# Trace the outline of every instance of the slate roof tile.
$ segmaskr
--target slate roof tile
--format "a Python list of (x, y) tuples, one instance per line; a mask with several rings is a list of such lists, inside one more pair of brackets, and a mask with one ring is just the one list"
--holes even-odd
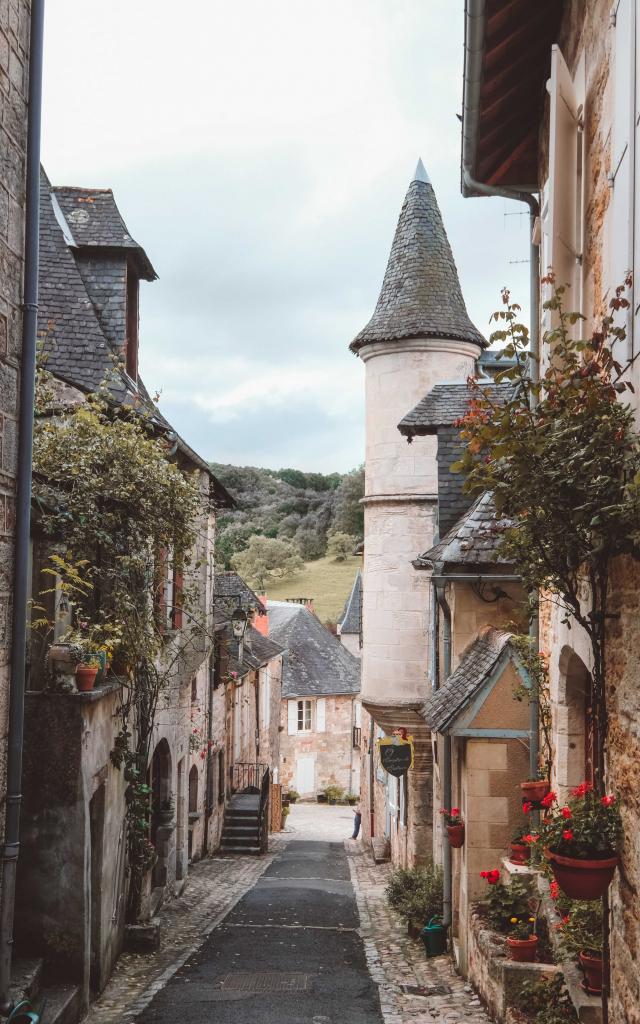
[(511, 634), (486, 625), (466, 649), (457, 667), (440, 689), (436, 690), (423, 706), (423, 714), (429, 728), (436, 732), (445, 731), (466, 707), (474, 696), (488, 680), (509, 642)]
[(398, 222), (379, 298), (372, 318), (350, 345), (354, 353), (367, 343), (394, 341), (409, 337), (455, 339), (485, 347), (488, 343), (471, 321), (467, 313), (452, 253), (433, 188), (420, 162), (405, 198)]
[[(435, 386), (401, 421), (398, 426), (399, 432), (410, 438), (416, 435), (427, 435), (436, 434), (438, 427), (451, 425), (464, 416), (468, 411), (472, 393), (467, 383), (442, 383)], [(496, 404), (502, 406), (512, 394), (514, 385), (510, 383), (497, 384), (492, 380), (481, 380), (477, 382), (483, 389), (483, 393)]]
[(321, 696), (335, 694), (356, 694), (360, 692), (360, 662), (329, 632), (309, 609), (302, 605), (269, 601), (267, 606), (269, 617), (269, 636), (286, 648), (283, 665), (282, 697), (297, 696)]
[(360, 634), (361, 630), (362, 586), (362, 577), (361, 570), (358, 570), (350, 593), (338, 622), (341, 634)]
[(510, 519), (498, 518), (491, 492), (486, 492), (481, 495), (442, 540), (415, 560), (413, 564), (417, 568), (430, 568), (437, 566), (439, 571), (446, 573), (458, 567), (479, 572), (483, 569), (495, 572), (499, 569), (513, 569), (513, 565), (500, 556), (500, 547), (503, 533), (514, 524)]

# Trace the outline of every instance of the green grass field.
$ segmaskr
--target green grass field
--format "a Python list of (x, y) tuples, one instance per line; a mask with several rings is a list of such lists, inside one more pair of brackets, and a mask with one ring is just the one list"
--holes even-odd
[(270, 585), (267, 592), (268, 598), (279, 600), (287, 598), (313, 598), (315, 613), (322, 622), (335, 621), (340, 614), (350, 591), (357, 571), (361, 566), (361, 557), (354, 556), (341, 563), (326, 557), (306, 564), (303, 571), (280, 583)]

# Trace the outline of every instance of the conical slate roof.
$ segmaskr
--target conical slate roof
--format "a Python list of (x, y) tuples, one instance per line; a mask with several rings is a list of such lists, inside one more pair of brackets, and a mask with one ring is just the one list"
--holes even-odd
[(355, 354), (365, 345), (372, 342), (391, 342), (410, 337), (451, 339), (465, 341), (486, 347), (486, 340), (469, 319), (462, 294), (455, 264), (434, 191), (423, 164), (420, 159), (414, 177), (410, 185), (402, 207), (380, 295), (372, 318), (349, 346)]

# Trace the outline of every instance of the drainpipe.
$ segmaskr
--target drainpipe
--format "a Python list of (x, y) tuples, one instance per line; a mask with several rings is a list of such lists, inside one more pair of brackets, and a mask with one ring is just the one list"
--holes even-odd
[(370, 817), (370, 838), (373, 839), (375, 835), (375, 796), (374, 773), (374, 744), (375, 740), (374, 729), (374, 722), (373, 717), (370, 717), (369, 757), (369, 795)]
[[(451, 671), (451, 610), (445, 595), (445, 588), (443, 584), (434, 584), (435, 595), (437, 602), (443, 613), (443, 647), (442, 682), (446, 681)], [(452, 869), (451, 848), (448, 841), (445, 841), (443, 831), (443, 926), (450, 929), (452, 921)], [(443, 737), (443, 766), (442, 773), (443, 807), (451, 808), (452, 785), (451, 774), (452, 744), (450, 734), (446, 733)]]
[[(539, 330), (540, 309), (539, 298), (540, 259), (539, 248), (534, 241), (535, 223), (540, 211), (538, 199), (530, 192), (488, 185), (474, 179), (472, 171), (477, 145), (478, 112), (483, 73), (483, 60), (484, 40), (487, 9), (487, 0), (465, 0), (465, 52), (463, 112), (462, 165), (463, 195), (499, 196), (526, 203), (530, 214), (530, 348), (529, 371), (531, 379), (535, 384), (540, 378), (540, 353)], [(532, 776), (537, 772), (539, 744), (539, 711), (537, 702), (531, 701), (530, 706), (530, 769)], [(537, 600), (530, 619), (529, 634), (535, 650), (539, 651), (539, 623)]]
[(32, 0), (30, 28), (29, 86), (27, 136), (23, 327), (20, 382), (19, 439), (16, 497), (16, 527), (9, 722), (8, 727), (7, 784), (5, 833), (3, 854), (0, 920), (0, 1013), (7, 1016), (11, 1009), (9, 997), (12, 955), (15, 894), (19, 839), (24, 718), (24, 705), (32, 463), (38, 293), (39, 248), (40, 153), (44, 19), (44, 0)]

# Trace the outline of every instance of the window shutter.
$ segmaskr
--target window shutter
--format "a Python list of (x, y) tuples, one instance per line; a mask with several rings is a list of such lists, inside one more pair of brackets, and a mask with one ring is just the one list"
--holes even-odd
[(355, 721), (354, 723), (356, 727), (361, 727), (361, 705), (359, 701), (356, 700), (354, 710)]
[[(582, 134), (579, 130), (579, 114), (573, 82), (560, 48), (553, 44), (551, 65), (550, 92), (550, 127), (548, 215), (546, 227), (548, 237), (545, 249), (548, 263), (554, 270), (557, 285), (569, 284), (571, 288), (566, 298), (570, 310), (580, 309), (581, 300), (580, 289), (581, 276), (579, 262), (581, 255), (581, 152)], [(549, 268), (543, 267), (543, 274)]]
[(288, 700), (287, 704), (288, 710), (288, 735), (295, 735), (298, 730), (298, 721), (297, 700)]
[[(635, 0), (619, 0), (614, 9), (615, 17), (612, 32), (613, 93), (612, 154), (611, 178), (612, 190), (611, 199), (609, 237), (612, 241), (610, 248), (610, 298), (617, 286), (623, 283), (628, 272), (633, 270), (634, 207), (635, 79)], [(633, 320), (628, 311), (621, 310), (616, 313), (616, 324), (627, 326), (627, 346), (615, 352), (618, 358), (625, 359), (632, 354), (632, 332)], [(626, 296), (633, 305), (633, 295), (629, 292)]]
[(318, 698), (316, 702), (316, 731), (320, 732), (324, 732), (326, 728), (326, 702), (325, 698)]

